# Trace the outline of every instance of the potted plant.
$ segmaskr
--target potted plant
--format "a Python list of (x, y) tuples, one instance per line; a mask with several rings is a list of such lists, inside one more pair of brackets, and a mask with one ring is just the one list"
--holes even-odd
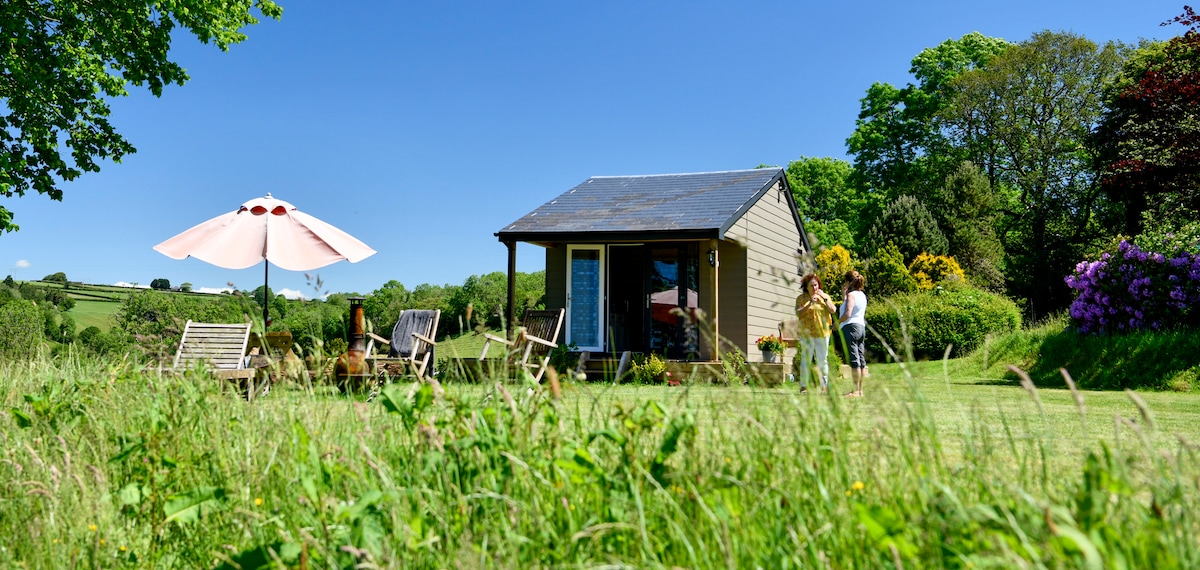
[(630, 373), (636, 383), (651, 384), (662, 383), (664, 379), (664, 375), (667, 374), (666, 363), (663, 359), (656, 354), (652, 353), (638, 358), (631, 366)]
[(771, 363), (775, 361), (776, 354), (782, 354), (784, 350), (785, 346), (781, 338), (775, 335), (768, 335), (759, 338), (756, 342), (758, 348), (763, 354), (764, 362)]

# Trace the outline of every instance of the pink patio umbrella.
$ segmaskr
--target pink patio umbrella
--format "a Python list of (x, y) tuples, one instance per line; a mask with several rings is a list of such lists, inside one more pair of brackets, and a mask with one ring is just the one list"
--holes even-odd
[[(195, 226), (157, 245), (153, 249), (174, 259), (193, 257), (222, 268), (243, 270), (264, 260), (264, 286), (265, 292), (270, 264), (292, 271), (309, 271), (343, 260), (354, 263), (373, 255), (376, 251), (343, 231), (312, 216), (299, 211), (290, 203), (274, 198), (268, 193), (266, 197), (249, 200), (237, 210), (211, 219)], [(270, 326), (268, 304), (264, 301), (263, 314), (265, 323)]]
[[(679, 288), (677, 286), (672, 288), (657, 292), (651, 294), (652, 319), (672, 325), (678, 323), (678, 317), (672, 314), (672, 310), (678, 308)], [(698, 308), (698, 292), (689, 288), (686, 292), (686, 303), (688, 308)]]

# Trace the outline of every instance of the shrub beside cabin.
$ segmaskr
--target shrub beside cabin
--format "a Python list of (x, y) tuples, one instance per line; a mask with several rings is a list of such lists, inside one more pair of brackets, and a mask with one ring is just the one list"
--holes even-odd
[[(593, 177), (551, 200), (495, 233), (509, 249), (509, 322), (513, 322), (512, 301), (517, 241), (545, 247), (546, 309), (566, 308), (566, 320), (557, 342), (595, 353), (657, 353), (673, 360), (717, 361), (720, 353), (737, 347), (752, 361), (763, 360), (754, 340), (763, 335), (777, 334), (780, 321), (794, 317), (794, 301), (798, 293), (801, 258), (811, 250), (782, 168), (682, 174)], [(706, 316), (702, 322), (688, 318), (697, 308)]]

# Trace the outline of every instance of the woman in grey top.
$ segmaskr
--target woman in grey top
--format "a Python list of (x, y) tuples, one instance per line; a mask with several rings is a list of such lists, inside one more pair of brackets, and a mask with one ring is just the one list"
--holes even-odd
[(863, 393), (863, 376), (866, 365), (865, 356), (865, 337), (866, 327), (865, 314), (867, 299), (862, 290), (864, 286), (864, 277), (858, 271), (850, 271), (845, 274), (842, 285), (843, 301), (838, 322), (845, 345), (854, 389), (845, 395), (849, 397), (861, 397)]

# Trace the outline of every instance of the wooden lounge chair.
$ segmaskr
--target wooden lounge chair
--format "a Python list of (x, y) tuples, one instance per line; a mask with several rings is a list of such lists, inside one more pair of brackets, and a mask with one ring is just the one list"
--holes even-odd
[[(435, 337), (440, 317), (440, 310), (402, 310), (398, 318), (389, 340), (373, 333), (367, 333), (371, 339), (367, 349), (367, 359), (377, 374), (396, 376), (411, 372), (421, 379), (432, 377), (436, 361), (434, 357), (436, 345)], [(388, 346), (389, 352), (387, 357), (377, 357), (373, 355), (375, 341)]]
[(246, 367), (246, 354), (251, 332), (252, 323), (228, 324), (194, 322), (189, 320), (186, 324), (172, 368), (177, 371), (189, 369), (202, 362), (212, 370), (213, 374), (219, 378), (234, 380), (246, 385), (248, 397), (253, 395), (253, 379), (257, 370)]
[(783, 342), (785, 348), (795, 348), (799, 346), (799, 323), (798, 319), (787, 319), (779, 323), (779, 336)]
[(491, 343), (495, 342), (506, 346), (512, 363), (531, 374), (535, 382), (540, 382), (548, 365), (551, 351), (558, 347), (557, 341), (565, 315), (565, 309), (557, 310), (527, 310), (513, 340), (509, 340), (489, 334), (485, 334), (485, 340), (480, 357), (481, 362), (487, 356)]

